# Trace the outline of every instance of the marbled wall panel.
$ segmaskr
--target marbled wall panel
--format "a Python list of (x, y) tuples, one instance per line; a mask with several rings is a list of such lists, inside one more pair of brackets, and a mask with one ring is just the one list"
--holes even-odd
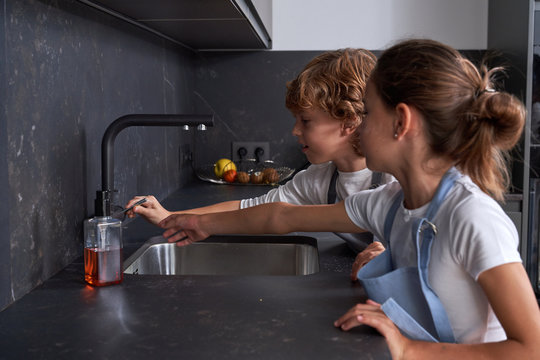
[[(0, 206), (0, 309), (2, 309), (2, 304), (6, 304), (12, 301), (11, 286), (11, 252), (9, 238), (9, 211), (10, 207), (9, 198), (9, 183), (7, 173), (7, 140), (6, 97), (5, 66), (4, 57), (0, 62), (0, 199), (2, 199), (2, 206)], [(0, 34), (0, 49), (5, 49), (5, 36)], [(5, 6), (0, 6), (0, 20), (5, 18)], [(0, 5), (4, 5), (1, 1)]]
[[(20, 297), (82, 254), (82, 221), (93, 214), (95, 191), (101, 188), (100, 159), (101, 138), (108, 124), (123, 115), (133, 113), (193, 113), (194, 63), (192, 55), (144, 31), (74, 1), (3, 0), (1, 13), (5, 31), (3, 36), (6, 52), (1, 74), (5, 110), (0, 125), (0, 154), (7, 170), (0, 173), (0, 186), (9, 181), (9, 189), (5, 191), (9, 205), (9, 223), (1, 224), (0, 249), (10, 248), (9, 270), (0, 264), (0, 308)], [(161, 198), (178, 188), (188, 176), (179, 172), (179, 147), (192, 138), (178, 129), (150, 128), (129, 128), (119, 134), (115, 147), (116, 156), (115, 183), (118, 190), (117, 203), (124, 204), (133, 194), (152, 193)], [(6, 286), (6, 272), (10, 285)]]

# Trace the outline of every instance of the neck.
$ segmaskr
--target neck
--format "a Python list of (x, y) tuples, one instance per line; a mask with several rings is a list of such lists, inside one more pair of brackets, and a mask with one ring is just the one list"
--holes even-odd
[(360, 157), (356, 154), (354, 157), (346, 158), (341, 158), (337, 160), (333, 160), (333, 163), (337, 166), (338, 171), (343, 172), (354, 172), (362, 170), (366, 168), (366, 164), (365, 157)]
[(444, 174), (450, 169), (451, 165), (447, 165), (440, 167), (426, 168), (428, 167), (421, 167), (418, 169), (406, 169), (409, 171), (397, 173), (395, 176), (399, 181), (404, 193), (404, 206), (408, 209), (416, 209), (430, 202), (434, 196)]

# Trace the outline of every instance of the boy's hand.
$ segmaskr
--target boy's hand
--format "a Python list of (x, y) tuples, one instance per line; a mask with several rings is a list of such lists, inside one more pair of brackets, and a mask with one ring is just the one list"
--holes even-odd
[(183, 246), (191, 244), (194, 242), (207, 238), (209, 234), (201, 229), (199, 225), (200, 215), (186, 214), (172, 214), (160, 222), (157, 225), (167, 230), (163, 233), (163, 237), (167, 239), (170, 242), (176, 242), (178, 246)]
[(171, 214), (169, 211), (162, 207), (158, 200), (152, 195), (146, 196), (136, 196), (127, 203), (125, 207), (127, 208), (129, 207), (141, 199), (146, 198), (146, 202), (140, 205), (136, 206), (131, 210), (126, 213), (127, 217), (134, 218), (138, 214), (142, 216), (149, 222), (154, 225), (158, 225), (159, 222), (167, 217)]
[(368, 245), (368, 247), (358, 254), (353, 264), (351, 274), (350, 276), (352, 281), (357, 281), (357, 272), (371, 260), (385, 251), (384, 245), (379, 241), (375, 241)]

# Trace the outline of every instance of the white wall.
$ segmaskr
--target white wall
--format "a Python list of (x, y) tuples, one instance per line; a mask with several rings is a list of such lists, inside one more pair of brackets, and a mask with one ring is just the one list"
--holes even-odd
[(273, 50), (328, 50), (346, 47), (360, 47), (372, 50), (384, 49), (396, 41), (408, 37), (432, 38), (459, 49), (486, 49), (487, 43), (488, 0), (272, 0), (273, 4), (272, 10), (273, 16), (272, 36)]

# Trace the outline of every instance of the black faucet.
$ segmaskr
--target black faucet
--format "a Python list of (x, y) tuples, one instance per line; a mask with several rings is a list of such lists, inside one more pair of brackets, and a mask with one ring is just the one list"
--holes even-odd
[(128, 114), (117, 119), (108, 126), (103, 136), (101, 147), (101, 162), (102, 187), (101, 191), (96, 191), (95, 208), (96, 216), (111, 216), (111, 198), (114, 191), (114, 142), (119, 132), (124, 129), (131, 126), (196, 126), (203, 129), (207, 126), (214, 126), (213, 115), (169, 114)]

